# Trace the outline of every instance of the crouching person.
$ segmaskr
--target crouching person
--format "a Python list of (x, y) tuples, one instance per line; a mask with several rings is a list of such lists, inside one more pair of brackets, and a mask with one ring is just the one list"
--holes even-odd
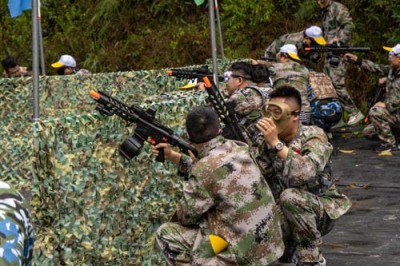
[(263, 118), (258, 121), (257, 125), (263, 135), (257, 156), (257, 160), (270, 186), (278, 204), (281, 208), (284, 217), (283, 221), (284, 227), (283, 233), (286, 249), (280, 262), (290, 262), (294, 257), (298, 266), (308, 265), (312, 266), (325, 265), (326, 263), (319, 248), (322, 242), (322, 236), (332, 230), (333, 222), (349, 210), (351, 203), (346, 196), (338, 192), (332, 180), (329, 162), (333, 146), (328, 142), (327, 136), (321, 128), (314, 126), (305, 126), (300, 123), (299, 115), (301, 110), (301, 95), (293, 86), (283, 86), (270, 93), (270, 101), (263, 109)]
[(225, 139), (220, 135), (221, 130), (218, 116), (213, 109), (206, 107), (197, 107), (190, 111), (186, 120), (186, 127), (190, 142), (198, 152), (198, 158), (190, 157), (172, 150), (168, 144), (162, 143), (152, 146), (153, 155), (158, 156), (158, 149), (164, 149), (164, 158), (178, 165), (179, 171), (187, 175), (184, 185), (183, 196), (177, 205), (176, 215), (178, 222), (169, 222), (161, 225), (157, 232), (157, 243), (163, 252), (169, 265), (268, 265), (278, 260), (284, 251), (279, 214), (273, 196), (259, 169), (250, 155), (248, 146), (244, 143)]

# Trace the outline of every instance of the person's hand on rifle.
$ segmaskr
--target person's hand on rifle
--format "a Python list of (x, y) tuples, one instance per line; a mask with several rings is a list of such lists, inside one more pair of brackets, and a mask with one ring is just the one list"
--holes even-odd
[(358, 56), (350, 53), (346, 53), (343, 55), (346, 60), (353, 62), (357, 62), (358, 58)]
[(386, 85), (387, 79), (387, 77), (386, 77), (379, 78), (379, 79), (378, 83), (379, 81), (379, 86), (383, 86)]
[(167, 160), (168, 160), (175, 164), (178, 164), (182, 156), (180, 153), (173, 150), (170, 144), (166, 143), (159, 143), (156, 145), (151, 145), (152, 154), (157, 157), (159, 154), (159, 149), (164, 149), (164, 159)]

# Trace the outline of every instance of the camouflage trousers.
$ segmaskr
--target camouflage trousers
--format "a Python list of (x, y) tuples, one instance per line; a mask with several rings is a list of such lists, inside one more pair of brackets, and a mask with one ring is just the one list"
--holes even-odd
[(319, 247), (322, 243), (322, 236), (328, 233), (333, 227), (334, 221), (330, 219), (325, 211), (321, 202), (318, 196), (309, 192), (294, 188), (284, 189), (280, 196), (280, 204), (283, 215), (283, 227), (285, 242), (285, 253), (289, 250), (293, 250), (298, 261), (301, 262), (317, 262), (321, 260), (321, 254)]
[(209, 243), (207, 247), (201, 246), (200, 242), (203, 237), (200, 230), (197, 226), (190, 227), (181, 225), (178, 223), (169, 222), (161, 225), (157, 231), (156, 240), (158, 245), (164, 254), (166, 258), (168, 265), (184, 265), (201, 266), (205, 265), (214, 266), (223, 266), (238, 265), (232, 260), (226, 260), (221, 257), (215, 256)]
[(328, 59), (326, 59), (324, 65), (323, 71), (330, 77), (335, 88), (340, 102), (344, 110), (351, 115), (353, 115), (359, 112), (345, 86), (345, 79), (347, 68), (347, 63), (340, 59), (340, 64), (336, 67), (332, 67), (330, 64)]
[(397, 132), (396, 136), (399, 138), (400, 126), (400, 114), (390, 114), (386, 108), (379, 107), (375, 107), (371, 108), (368, 115), (370, 119), (371, 123), (374, 127), (380, 140), (387, 143), (394, 144), (396, 143), (396, 138), (393, 132)]

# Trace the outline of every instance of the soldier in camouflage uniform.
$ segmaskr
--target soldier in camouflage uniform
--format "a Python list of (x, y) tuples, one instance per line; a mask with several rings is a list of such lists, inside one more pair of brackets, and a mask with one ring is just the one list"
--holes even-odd
[(345, 54), (345, 58), (349, 59), (352, 62), (356, 62), (362, 69), (387, 77), (380, 80), (380, 83), (385, 84), (386, 93), (384, 101), (377, 102), (370, 110), (368, 115), (373, 126), (378, 135), (379, 139), (383, 142), (377, 150), (378, 152), (392, 150), (399, 150), (399, 140), (395, 137), (399, 138), (400, 126), (400, 43), (395, 46), (393, 47), (384, 47), (385, 50), (389, 51), (388, 59), (389, 65), (380, 65), (368, 60), (363, 60), (355, 55), (349, 53)]
[[(174, 151), (165, 142), (152, 147), (153, 155), (158, 155), (158, 149), (163, 148), (165, 158), (177, 164), (181, 173), (185, 174), (187, 178), (184, 184), (183, 195), (178, 204), (176, 213), (177, 223), (169, 222), (162, 225), (157, 231), (157, 243), (165, 255), (169, 265), (267, 265), (277, 260), (283, 253), (283, 246), (280, 220), (277, 207), (272, 194), (259, 169), (249, 153), (249, 149), (245, 143), (237, 141), (227, 140), (220, 136), (220, 128), (218, 115), (210, 107), (196, 107), (187, 115), (186, 126), (190, 141), (199, 153), (198, 158), (194, 159)], [(213, 248), (213, 243), (210, 239), (210, 235), (221, 237), (227, 245), (224, 249), (217, 251)]]
[(286, 44), (291, 44), (295, 45), (297, 49), (298, 55), (301, 59), (303, 64), (308, 68), (311, 68), (315, 70), (316, 66), (314, 65), (319, 62), (320, 58), (318, 53), (312, 52), (312, 53), (305, 51), (305, 48), (308, 47), (320, 45), (325, 45), (326, 43), (325, 39), (322, 36), (322, 31), (320, 27), (316, 26), (311, 26), (305, 30), (300, 32), (286, 34), (279, 37), (270, 44), (265, 51), (264, 57), (270, 61), (275, 61), (281, 47)]
[[(318, 4), (322, 10), (322, 28), (324, 33), (324, 37), (329, 44), (338, 43), (342, 45), (349, 45), (350, 43), (352, 33), (355, 28), (347, 8), (343, 4), (330, 0), (317, 0)], [(326, 59), (324, 63), (324, 72), (329, 75), (336, 89), (340, 101), (345, 111), (349, 114), (349, 118), (347, 122), (348, 125), (353, 125), (362, 120), (364, 116), (355, 105), (345, 86), (345, 77), (347, 69), (347, 63), (342, 57), (333, 56)]]
[(271, 92), (269, 104), (263, 110), (263, 119), (260, 119), (257, 125), (263, 134), (256, 159), (266, 179), (269, 184), (278, 204), (281, 208), (287, 223), (283, 233), (286, 247), (284, 259), (291, 258), (293, 249), (297, 260), (297, 265), (324, 265), (327, 264), (319, 249), (322, 241), (321, 237), (332, 228), (333, 222), (349, 210), (351, 203), (347, 197), (339, 192), (333, 183), (329, 163), (332, 147), (322, 129), (315, 126), (304, 126), (299, 121), (299, 116), (301, 105), (301, 98), (299, 92), (294, 87), (286, 86)]
[(30, 222), (30, 216), (28, 210), (28, 204), (20, 193), (19, 193), (6, 183), (0, 180), (0, 265), (9, 266), (21, 266), (31, 265), (34, 237), (33, 227)]
[(227, 99), (226, 100), (227, 104), (234, 103), (235, 110), (241, 119), (240, 123), (244, 133), (247, 137), (249, 146), (252, 146), (259, 132), (255, 125), (256, 121), (261, 117), (261, 107), (265, 104), (268, 99), (268, 95), (272, 88), (268, 82), (269, 78), (269, 74), (268, 69), (264, 66), (259, 66), (244, 62), (236, 62), (231, 65), (228, 71), (224, 73), (224, 77), (226, 84)]
[(307, 87), (309, 83), (309, 70), (304, 66), (300, 64), (300, 59), (297, 54), (297, 50), (295, 46), (290, 44), (286, 44), (280, 48), (280, 51), (277, 56), (278, 62), (276, 63), (271, 63), (269, 68), (273, 82), (273, 88), (279, 88), (288, 84), (293, 86), (298, 89), (301, 95), (302, 99), (302, 111), (300, 115), (300, 120), (305, 124), (309, 124), (311, 115), (311, 108), (310, 103), (307, 96)]

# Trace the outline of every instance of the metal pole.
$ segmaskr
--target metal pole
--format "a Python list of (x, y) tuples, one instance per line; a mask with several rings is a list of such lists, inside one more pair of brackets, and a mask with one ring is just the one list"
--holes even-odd
[(39, 56), (38, 35), (38, 0), (32, 0), (32, 49), (33, 61), (32, 65), (33, 75), (33, 86), (34, 101), (33, 103), (34, 109), (33, 116), (35, 122), (39, 119), (39, 75), (38, 71), (39, 61), (38, 54)]
[(209, 21), (210, 25), (211, 45), (212, 51), (213, 69), (214, 81), (217, 86), (218, 86), (218, 73), (217, 54), (216, 40), (215, 29), (215, 19), (214, 6), (214, 2), (213, 0), (209, 0)]
[(42, 22), (41, 9), (41, 5), (40, 0), (39, 0), (38, 9), (38, 22), (39, 38), (40, 56), (41, 69), (41, 73), (43, 76), (46, 75), (45, 63), (44, 56), (44, 49), (43, 38), (42, 29), (42, 25), (41, 20)]
[(223, 61), (225, 60), (224, 51), (223, 41), (222, 32), (221, 24), (220, 19), (220, 15), (219, 11), (218, 0), (215, 0), (215, 7), (217, 22), (219, 32), (220, 46), (222, 59)]

